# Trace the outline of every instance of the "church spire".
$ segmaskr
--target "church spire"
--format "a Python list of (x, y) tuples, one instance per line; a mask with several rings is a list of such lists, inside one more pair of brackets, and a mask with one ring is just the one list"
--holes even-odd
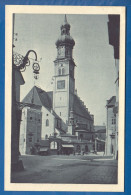
[(65, 18), (64, 22), (67, 23), (67, 18), (65, 13)]
[(64, 45), (67, 44), (65, 45), (69, 44), (73, 49), (73, 47), (75, 44), (74, 40), (73, 39), (70, 35), (70, 24), (68, 23), (66, 13), (64, 16), (64, 20), (62, 25), (61, 26), (61, 35), (56, 42), (57, 49), (60, 45)]
[(63, 35), (69, 35), (70, 33), (70, 25), (67, 21), (67, 17), (65, 13), (64, 23), (61, 25), (61, 35), (65, 34)]

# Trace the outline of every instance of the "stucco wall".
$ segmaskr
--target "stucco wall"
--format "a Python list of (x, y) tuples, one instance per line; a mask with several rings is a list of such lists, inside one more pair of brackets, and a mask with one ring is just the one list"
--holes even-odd
[(112, 124), (112, 119), (115, 118), (113, 111), (113, 107), (109, 107), (111, 108), (107, 108), (107, 125), (106, 130), (107, 128), (106, 137), (106, 153), (107, 155), (111, 155), (112, 153), (112, 143), (113, 145), (110, 135), (113, 133), (115, 133), (116, 125), (117, 124)]
[[(54, 117), (50, 111), (49, 111), (44, 107), (42, 107), (42, 125), (41, 138), (44, 139), (45, 139), (46, 134), (49, 138), (50, 135), (53, 135), (54, 131)], [(46, 126), (46, 120), (50, 121), (49, 122), (49, 124), (50, 125)]]

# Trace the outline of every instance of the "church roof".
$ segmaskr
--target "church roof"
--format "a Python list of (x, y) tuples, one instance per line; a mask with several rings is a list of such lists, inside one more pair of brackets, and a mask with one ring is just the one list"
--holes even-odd
[[(34, 86), (25, 97), (22, 102), (32, 104), (30, 103), (37, 105), (43, 106), (49, 110), (50, 111), (52, 110), (53, 106), (53, 91), (51, 91), (47, 92), (40, 88), (41, 87)], [(92, 117), (91, 116), (84, 106), (85, 105), (82, 105), (80, 98), (76, 95), (74, 93), (74, 101), (72, 109), (74, 114), (78, 115), (82, 117), (87, 118), (90, 120), (92, 120)], [(52, 113), (56, 118), (60, 118), (53, 110)]]
[(79, 115), (85, 118), (87, 118), (91, 120), (92, 120), (92, 118), (88, 111), (86, 109), (84, 105), (82, 105), (80, 98), (76, 95), (74, 93), (74, 98), (73, 109), (72, 107), (74, 114), (75, 114)]
[(71, 36), (66, 34), (64, 34), (60, 36), (56, 42), (56, 46), (66, 44), (70, 44), (74, 46), (75, 44), (75, 42)]
[(52, 108), (52, 100), (53, 92), (51, 93), (52, 92), (47, 92), (43, 90), (42, 89), (35, 86), (37, 91), (42, 104), (42, 106), (43, 106), (49, 109), (50, 111)]
[(47, 108), (49, 110), (53, 109), (52, 108), (52, 100), (53, 92), (46, 92), (40, 88), (36, 86), (34, 86), (25, 97), (22, 102), (32, 104), (30, 103), (37, 105), (43, 106)]

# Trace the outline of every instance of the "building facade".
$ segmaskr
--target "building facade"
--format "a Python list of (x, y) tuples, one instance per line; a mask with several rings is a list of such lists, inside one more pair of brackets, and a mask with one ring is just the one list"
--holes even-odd
[(114, 155), (116, 150), (116, 146), (117, 148), (115, 140), (116, 126), (116, 115), (114, 113), (114, 109), (116, 101), (116, 96), (112, 96), (108, 101), (107, 99), (107, 106), (106, 104), (107, 112), (107, 120), (106, 135), (106, 146), (105, 151), (106, 155)]
[(116, 75), (115, 81), (116, 95), (116, 100), (114, 109), (114, 113), (116, 117), (116, 126), (115, 139), (115, 143), (116, 147), (114, 155), (115, 158), (118, 159), (118, 127), (119, 111), (119, 62), (120, 56), (119, 52), (120, 42), (120, 15), (108, 15), (108, 20), (109, 18), (108, 24), (109, 40), (109, 44), (113, 46), (114, 52), (115, 65)]

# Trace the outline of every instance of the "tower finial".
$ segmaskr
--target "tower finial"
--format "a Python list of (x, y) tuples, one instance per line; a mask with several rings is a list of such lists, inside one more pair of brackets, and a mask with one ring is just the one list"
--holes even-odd
[(65, 13), (65, 18), (64, 22), (67, 23), (67, 18)]

